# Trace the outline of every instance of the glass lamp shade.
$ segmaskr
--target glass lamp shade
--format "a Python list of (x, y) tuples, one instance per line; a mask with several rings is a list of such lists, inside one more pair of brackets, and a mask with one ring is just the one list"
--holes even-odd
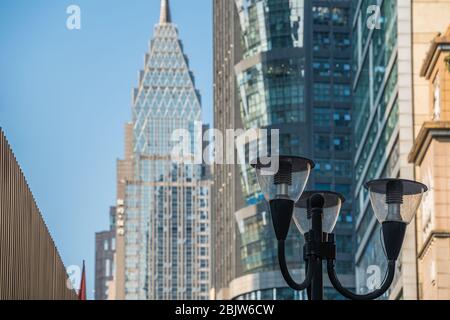
[(302, 234), (305, 234), (311, 230), (312, 224), (311, 216), (309, 213), (309, 200), (313, 195), (318, 194), (322, 195), (325, 201), (324, 204), (322, 226), (323, 232), (332, 233), (336, 225), (342, 205), (345, 201), (345, 199), (341, 194), (325, 191), (309, 191), (303, 193), (300, 199), (296, 204), (294, 210), (294, 221), (297, 227)]
[(423, 198), (424, 193), (428, 192), (428, 187), (421, 183), (413, 181), (400, 179), (382, 179), (366, 183), (365, 188), (369, 191), (371, 203), (377, 220), (381, 223), (392, 221), (410, 224), (415, 215), (418, 208)]
[(256, 169), (256, 173), (258, 182), (266, 200), (269, 201), (277, 199), (288, 199), (296, 202), (300, 197), (308, 181), (311, 171), (315, 166), (313, 161), (302, 157), (286, 156), (279, 156), (275, 157), (258, 158), (252, 166)]

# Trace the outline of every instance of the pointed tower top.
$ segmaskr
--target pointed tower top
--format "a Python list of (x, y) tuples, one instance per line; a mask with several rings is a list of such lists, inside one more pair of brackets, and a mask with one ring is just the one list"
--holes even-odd
[(161, 7), (160, 20), (160, 24), (164, 24), (171, 23), (171, 17), (170, 13), (169, 0), (161, 0)]

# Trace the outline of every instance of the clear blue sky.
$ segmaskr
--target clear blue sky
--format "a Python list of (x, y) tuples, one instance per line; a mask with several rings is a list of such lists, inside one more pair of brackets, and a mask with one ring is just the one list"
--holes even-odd
[[(94, 233), (108, 228), (108, 210), (115, 202), (116, 159), (123, 156), (123, 124), (131, 119), (131, 90), (137, 83), (137, 73), (143, 66), (143, 59), (155, 24), (159, 19), (159, 0), (0, 0), (0, 125), (4, 130), (25, 174), (66, 266), (80, 264), (84, 258), (87, 262), (89, 296), (94, 288)], [(171, 0), (172, 18), (177, 25), (203, 98), (204, 118), (210, 122), (212, 101), (212, 0)], [(66, 8), (73, 3), (81, 7), (82, 30), (69, 31), (66, 27)]]

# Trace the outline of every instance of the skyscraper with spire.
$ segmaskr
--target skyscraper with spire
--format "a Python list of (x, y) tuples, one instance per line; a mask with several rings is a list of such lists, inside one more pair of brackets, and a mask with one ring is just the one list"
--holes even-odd
[(132, 107), (133, 122), (126, 125), (125, 159), (118, 162), (116, 276), (115, 274), (116, 299), (147, 300), (207, 299), (209, 295), (209, 241), (209, 216), (210, 210), (209, 183), (205, 178), (202, 165), (177, 163), (170, 155), (175, 144), (170, 137), (175, 130), (184, 129), (193, 137), (203, 129), (195, 123), (201, 122), (201, 99), (180, 40), (176, 26), (172, 22), (168, 0), (162, 0), (160, 19), (154, 30), (154, 36), (150, 43), (148, 52), (145, 56), (144, 67), (139, 74), (139, 85), (133, 90)]

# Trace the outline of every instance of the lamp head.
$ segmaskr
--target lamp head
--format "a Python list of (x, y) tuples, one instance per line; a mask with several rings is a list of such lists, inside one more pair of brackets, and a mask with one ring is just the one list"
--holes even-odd
[(281, 199), (290, 200), (296, 202), (300, 197), (308, 181), (311, 170), (316, 166), (312, 160), (306, 158), (293, 156), (273, 156), (260, 158), (253, 162), (252, 167), (256, 169), (257, 179), (261, 188), (261, 190), (268, 202), (277, 199)]
[(371, 203), (376, 217), (380, 223), (391, 221), (402, 222), (406, 224), (410, 224), (415, 215), (418, 208), (422, 200), (424, 193), (428, 191), (428, 187), (421, 183), (413, 181), (401, 179), (380, 179), (366, 183), (365, 188), (369, 191)]
[(428, 191), (428, 187), (421, 183), (413, 181), (401, 179), (382, 179), (368, 182), (364, 187), (369, 191), (371, 203), (376, 217), (382, 226), (384, 245), (387, 257), (389, 261), (396, 261), (401, 251), (405, 236), (407, 225), (411, 223), (422, 200), (424, 193)]
[(312, 208), (323, 208), (322, 230), (327, 233), (332, 233), (336, 225), (342, 205), (345, 201), (345, 199), (341, 194), (328, 191), (308, 191), (303, 193), (300, 199), (296, 204), (294, 210), (294, 221), (297, 227), (302, 234), (305, 234), (311, 230), (312, 226), (312, 217), (310, 212)]
[(272, 156), (268, 157), (259, 158), (252, 162), (252, 167), (256, 169), (257, 179), (266, 200), (270, 203), (271, 213), (274, 229), (278, 240), (286, 240), (292, 219), (294, 204), (300, 197), (307, 183), (311, 171), (315, 165), (313, 161), (302, 157), (290, 156)]

